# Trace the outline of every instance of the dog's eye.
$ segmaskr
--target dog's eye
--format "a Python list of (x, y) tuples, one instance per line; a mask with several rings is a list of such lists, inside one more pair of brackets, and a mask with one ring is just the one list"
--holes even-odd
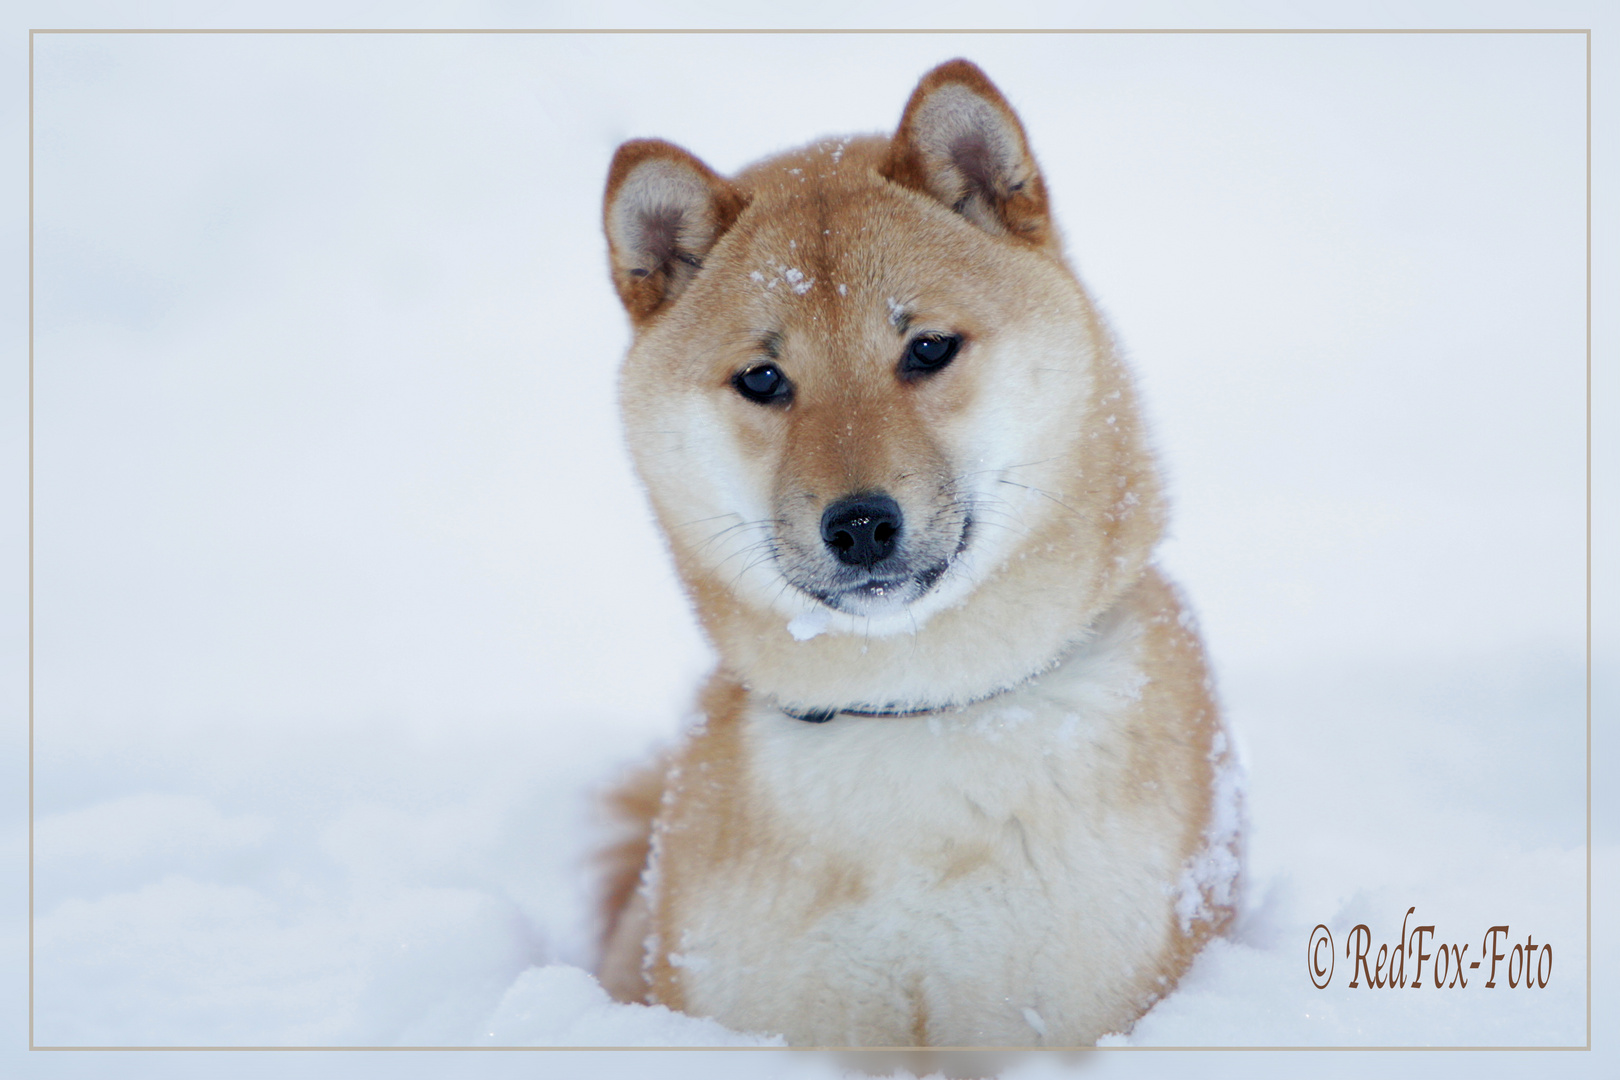
[(791, 395), (791, 385), (784, 374), (773, 364), (765, 364), (742, 371), (733, 377), (732, 384), (741, 395), (754, 402), (765, 404), (785, 404)]
[(963, 339), (957, 334), (923, 333), (912, 339), (900, 366), (902, 376), (919, 376), (933, 373), (947, 366), (959, 350)]

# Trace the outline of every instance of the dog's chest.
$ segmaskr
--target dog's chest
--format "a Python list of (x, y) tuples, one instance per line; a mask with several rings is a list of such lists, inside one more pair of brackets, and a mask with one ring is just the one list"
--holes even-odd
[(1132, 724), (1142, 679), (1132, 660), (1132, 635), (1120, 634), (1031, 686), (957, 713), (917, 717), (840, 717), (820, 726), (791, 719), (762, 702), (751, 707), (742, 722), (741, 811), (748, 840), (675, 897), (675, 940), (660, 943), (680, 975), (689, 1010), (767, 1029), (795, 1016), (794, 1042), (1059, 1045), (1096, 1038), (1074, 1025), (1122, 1007), (1135, 1008), (1168, 931), (1168, 910), (1182, 855), (1175, 817), (1156, 812), (1151, 784), (1131, 770)]

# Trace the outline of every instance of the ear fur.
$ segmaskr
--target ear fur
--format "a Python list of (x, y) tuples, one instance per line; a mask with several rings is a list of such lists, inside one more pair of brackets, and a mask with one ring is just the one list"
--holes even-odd
[(1057, 231), (1052, 227), (1043, 179), (1030, 151), (1020, 120), (1002, 95), (978, 67), (965, 59), (954, 59), (935, 68), (922, 78), (906, 106), (881, 173), (892, 181), (936, 199), (989, 232), (1011, 237), (1058, 254)]
[(634, 323), (640, 326), (680, 294), (701, 269), (704, 257), (745, 206), (744, 196), (731, 184), (686, 150), (660, 140), (633, 140), (620, 145), (610, 167), (604, 201), (604, 227), (608, 240), (613, 281)]

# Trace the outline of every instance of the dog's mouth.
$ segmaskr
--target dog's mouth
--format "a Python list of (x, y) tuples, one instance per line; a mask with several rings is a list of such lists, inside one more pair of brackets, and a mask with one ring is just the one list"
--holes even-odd
[[(944, 579), (957, 557), (967, 549), (972, 531), (972, 517), (963, 514), (956, 541), (942, 557), (922, 551), (907, 552), (904, 547), (871, 567), (841, 565), (835, 560), (797, 560), (782, 569), (789, 583), (833, 610), (852, 615), (877, 616), (899, 612), (926, 596)], [(917, 544), (937, 551), (940, 544)]]
[(943, 562), (911, 576), (874, 578), (838, 591), (815, 590), (812, 595), (829, 607), (845, 613), (870, 615), (896, 610), (916, 601), (932, 589), (948, 568)]

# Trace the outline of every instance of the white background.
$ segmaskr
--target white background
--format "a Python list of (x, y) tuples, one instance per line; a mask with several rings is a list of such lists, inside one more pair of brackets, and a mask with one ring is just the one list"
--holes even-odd
[[(981, 63), (1024, 115), (1074, 261), (1133, 357), (1176, 503), (1163, 560), (1198, 608), (1251, 775), (1251, 909), (1237, 941), (1217, 948), (1132, 1037), (1141, 1044), (1578, 1044), (1585, 1041), (1584, 39), (1576, 37), (53, 37), (36, 39), (36, 1016), (37, 1043), (471, 1043), (499, 1017), (516, 1025), (529, 965), (589, 962), (581, 888), (589, 793), (675, 728), (706, 660), (619, 448), (611, 380), (627, 334), (607, 282), (597, 222), (602, 172), (618, 140), (652, 134), (683, 143), (722, 171), (820, 134), (890, 128), (918, 74), (957, 53)], [(1557, 979), (1544, 995), (1380, 998), (1308, 988), (1297, 963), (1310, 925), (1366, 922), (1387, 939), (1410, 905), (1461, 941), (1503, 921), (1557, 944)], [(1536, 1070), (1598, 1070), (1616, 938), (1601, 923), (1614, 898), (1615, 810), (1603, 799), (1616, 653), (1604, 536), (1613, 536), (1610, 309), (1598, 303), (1594, 339), (1594, 1042), (1599, 1052), (1549, 1055)], [(33, 1072), (446, 1070), (451, 1057), (36, 1054), (8, 1059)], [(29, 10), (27, 25), (381, 25), (378, 11), (194, 10)], [(668, 25), (651, 7), (600, 15), (496, 6), (478, 12), (388, 8), (391, 25)], [(26, 1045), (26, 805), (9, 803), (8, 1017)], [(26, 576), (9, 577), (7, 769), (26, 783)], [(646, 1056), (485, 1054), (452, 1066), (467, 1072), (649, 1070)], [(1320, 13), (1210, 5), (1157, 12), (1165, 26), (1355, 25)], [(20, 350), (5, 384), (11, 505), (25, 506), (26, 374)], [(819, 1058), (661, 1059), (658, 1070), (828, 1075)], [(1388, 1058), (1221, 1055), (1199, 1069), (1368, 1069)], [(1593, 25), (1595, 8), (1468, 8), (1473, 25)], [(1594, 129), (1595, 297), (1606, 292), (1605, 127)], [(1100, 5), (1007, 16), (1012, 25), (1142, 25)], [(25, 340), (26, 218), (10, 216), (12, 327)], [(664, 1018), (619, 1018), (621, 1036), (675, 1043), (693, 1035)], [(910, 25), (901, 8), (820, 11), (827, 25)], [(1414, 1067), (1480, 1073), (1525, 1058), (1438, 1054)], [(539, 1003), (561, 1032), (584, 997), (566, 987)], [(9, 128), (25, 140), (26, 70), (14, 65)], [(8, 517), (10, 566), (24, 567), (26, 518)], [(711, 12), (707, 25), (771, 25), (741, 7)], [(932, 24), (982, 25), (982, 12), (934, 7)], [(1460, 11), (1433, 6), (1404, 25), (1462, 25)], [(1085, 1065), (1142, 1070), (1153, 1058), (1112, 1053)], [(1595, 116), (1607, 94), (1601, 33), (1595, 51)], [(1039, 1058), (1018, 1075), (1064, 1074), (1077, 1063)]]

